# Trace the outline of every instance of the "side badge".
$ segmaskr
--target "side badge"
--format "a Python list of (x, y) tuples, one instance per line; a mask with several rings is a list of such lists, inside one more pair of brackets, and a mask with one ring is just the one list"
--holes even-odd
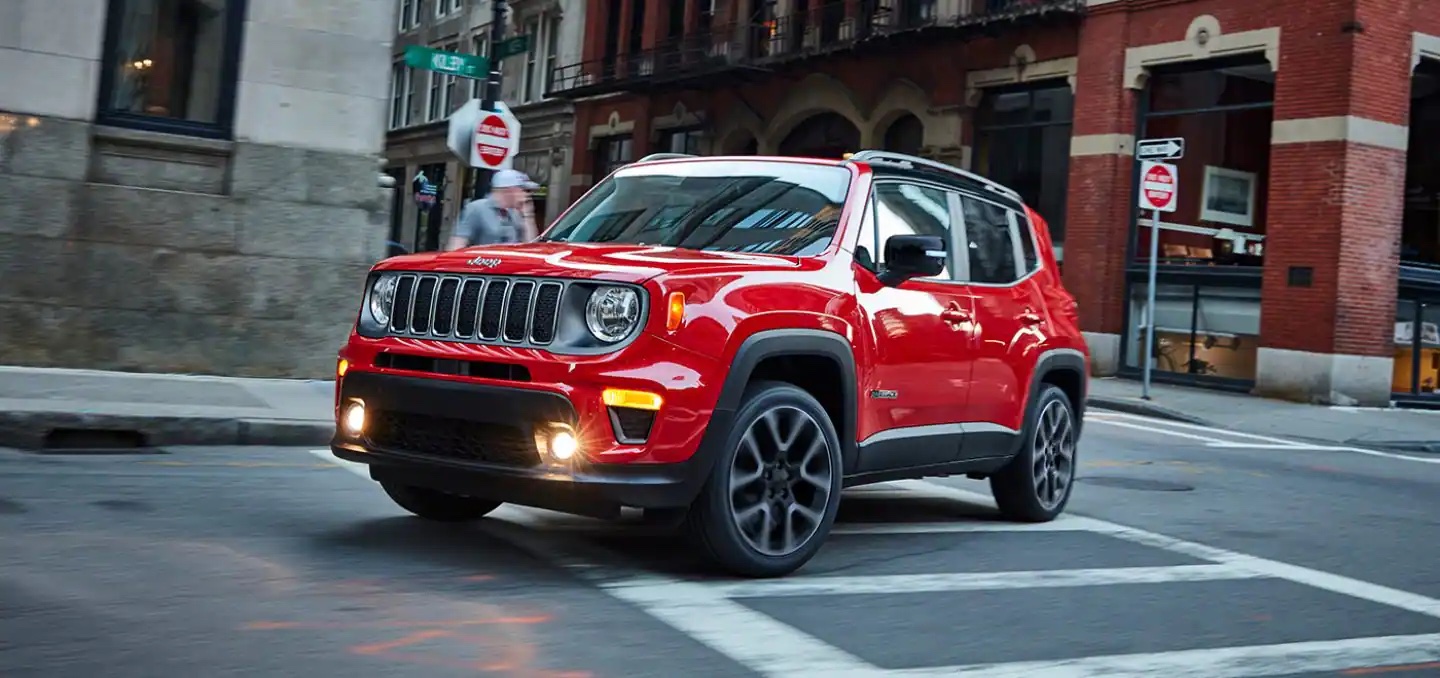
[(873, 390), (869, 392), (872, 398), (883, 399), (894, 399), (898, 397), (898, 391), (892, 390)]

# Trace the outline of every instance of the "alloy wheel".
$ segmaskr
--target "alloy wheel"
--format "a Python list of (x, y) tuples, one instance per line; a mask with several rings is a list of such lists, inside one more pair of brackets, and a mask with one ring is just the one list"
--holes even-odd
[(1069, 491), (1074, 478), (1076, 438), (1072, 415), (1069, 409), (1060, 401), (1052, 400), (1046, 404), (1038, 419), (1032, 446), (1032, 476), (1036, 497), (1043, 508), (1048, 511), (1053, 510), (1063, 502)]
[(795, 553), (813, 538), (821, 526), (831, 496), (835, 470), (832, 463), (830, 446), (821, 425), (807, 412), (792, 406), (779, 406), (769, 410), (752, 422), (742, 437), (731, 468), (729, 494), (732, 520), (749, 546), (767, 556), (781, 557)]

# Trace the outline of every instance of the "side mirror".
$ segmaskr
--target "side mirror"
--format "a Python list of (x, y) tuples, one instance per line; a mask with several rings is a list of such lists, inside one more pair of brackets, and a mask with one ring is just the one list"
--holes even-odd
[(944, 239), (937, 236), (913, 235), (895, 235), (887, 239), (884, 246), (885, 269), (879, 274), (880, 281), (887, 286), (895, 286), (911, 278), (937, 276), (944, 272), (947, 262), (947, 247)]

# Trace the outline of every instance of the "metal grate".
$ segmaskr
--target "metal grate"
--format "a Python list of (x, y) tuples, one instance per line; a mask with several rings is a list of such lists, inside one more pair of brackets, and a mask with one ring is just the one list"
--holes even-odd
[(463, 461), (522, 467), (536, 466), (541, 462), (533, 437), (517, 427), (503, 424), (484, 423), (407, 412), (381, 411), (372, 414), (372, 423), (366, 436), (369, 443), (379, 449)]
[(560, 308), (566, 285), (553, 280), (438, 274), (406, 273), (398, 281), (389, 332), (397, 336), (535, 345), (548, 345), (556, 339)]

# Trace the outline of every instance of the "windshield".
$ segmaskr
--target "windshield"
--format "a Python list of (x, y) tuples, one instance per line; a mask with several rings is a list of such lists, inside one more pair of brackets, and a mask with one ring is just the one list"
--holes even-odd
[(598, 186), (555, 223), (542, 240), (552, 241), (663, 246), (701, 250), (804, 256), (819, 254), (829, 245), (837, 229), (851, 177), (847, 168), (831, 165), (741, 160), (671, 163), (623, 168)]

